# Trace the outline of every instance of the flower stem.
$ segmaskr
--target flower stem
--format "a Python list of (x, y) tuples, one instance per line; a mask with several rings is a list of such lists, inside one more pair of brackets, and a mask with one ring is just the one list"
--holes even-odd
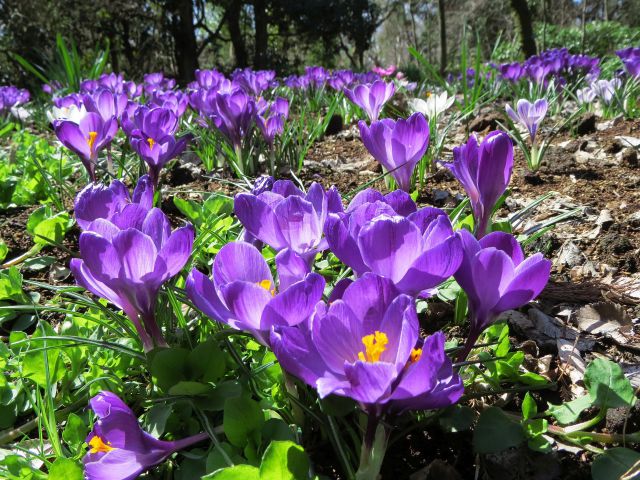
[(378, 478), (386, 450), (388, 439), (388, 435), (385, 426), (380, 421), (379, 414), (372, 412), (368, 414), (367, 424), (363, 440), (361, 453), (360, 464), (355, 476), (356, 480), (375, 480)]

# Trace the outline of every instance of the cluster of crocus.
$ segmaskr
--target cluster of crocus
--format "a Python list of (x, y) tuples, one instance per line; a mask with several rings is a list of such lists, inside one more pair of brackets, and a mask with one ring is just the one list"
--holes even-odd
[[(150, 351), (154, 346), (167, 346), (155, 316), (155, 306), (160, 287), (183, 268), (190, 255), (194, 238), (194, 231), (190, 224), (172, 232), (169, 220), (163, 212), (156, 208), (151, 208), (152, 190), (147, 179), (142, 179), (135, 192), (133, 202), (128, 202), (128, 196), (120, 184), (110, 187), (88, 187), (81, 194), (76, 203), (80, 211), (83, 232), (80, 236), (80, 258), (72, 259), (70, 267), (78, 284), (100, 297), (105, 298), (124, 311), (134, 325), (146, 351)], [(100, 209), (98, 203), (105, 200), (104, 208)]]
[(85, 440), (90, 449), (83, 459), (86, 480), (134, 480), (145, 471), (163, 461), (176, 452), (207, 439), (208, 435), (203, 433), (175, 441), (162, 441), (142, 430), (134, 413), (115, 393), (103, 391), (90, 399), (90, 406), (97, 418), (93, 428)]
[(425, 153), (429, 143), (429, 125), (422, 113), (415, 113), (407, 119), (400, 119), (396, 120), (384, 119), (374, 122), (369, 126), (362, 120), (358, 124), (362, 141), (369, 152), (392, 176), (402, 190), (409, 191), (411, 187), (411, 178), (415, 167)]
[(370, 122), (376, 122), (385, 103), (392, 97), (395, 92), (395, 84), (391, 82), (389, 83), (380, 80), (370, 84), (363, 84), (355, 86), (353, 89), (344, 89), (344, 93), (347, 98), (361, 108), (367, 115)]
[(530, 57), (522, 63), (507, 63), (496, 67), (503, 79), (512, 82), (518, 82), (525, 77), (537, 84), (547, 84), (552, 78), (557, 84), (565, 82), (567, 78), (574, 78), (580, 76), (595, 78), (600, 74), (600, 58), (583, 55), (571, 54), (566, 48), (543, 51), (538, 55)]
[(384, 197), (374, 190), (365, 190), (354, 198), (344, 213), (330, 213), (325, 226), (326, 240), (332, 252), (359, 276), (371, 272), (392, 281), (399, 291), (416, 296), (429, 296), (432, 289), (451, 276), (460, 265), (462, 254), (459, 240), (454, 234), (448, 216), (441, 210), (434, 208), (416, 209), (415, 203), (403, 192), (397, 191)]
[(636, 79), (640, 79), (640, 47), (630, 47), (616, 51), (617, 56), (618, 56), (624, 65), (628, 75)]
[(7, 86), (0, 86), (0, 116), (4, 116), (8, 113), (10, 113), (17, 118), (23, 121), (28, 115), (24, 109), (20, 108), (20, 105), (27, 103), (30, 99), (30, 94), (28, 90), (24, 89), (20, 89), (12, 85)]
[(179, 155), (185, 150), (190, 137), (186, 135), (180, 138), (175, 137), (179, 124), (179, 119), (171, 109), (160, 107), (154, 107), (138, 106), (132, 116), (127, 115), (126, 121), (123, 115), (123, 127), (129, 136), (129, 140), (133, 149), (147, 164), (149, 168), (149, 174), (155, 186), (158, 184), (160, 171), (166, 163)]

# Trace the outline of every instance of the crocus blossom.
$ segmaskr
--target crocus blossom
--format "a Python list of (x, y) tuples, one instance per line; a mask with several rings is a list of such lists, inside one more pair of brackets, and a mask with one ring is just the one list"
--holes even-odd
[(242, 242), (232, 242), (222, 247), (214, 259), (212, 279), (195, 269), (188, 276), (185, 288), (188, 296), (201, 311), (211, 318), (228, 325), (235, 329), (249, 332), (261, 343), (268, 345), (270, 329), (276, 325), (286, 325), (293, 326), (307, 320), (311, 314), (316, 303), (321, 299), (325, 283), (324, 279), (316, 273), (303, 274), (302, 280), (298, 280), (300, 275), (294, 270), (305, 271), (305, 265), (299, 265), (298, 257), (292, 257), (285, 251), (277, 255), (276, 260), (279, 282), (276, 284), (269, 268), (260, 251), (252, 245)]
[(186, 135), (178, 139), (174, 135), (179, 120), (173, 111), (167, 108), (155, 107), (150, 109), (138, 108), (134, 114), (134, 123), (138, 127), (133, 129), (130, 141), (132, 147), (147, 164), (149, 168), (149, 174), (153, 182), (157, 186), (161, 170), (167, 162), (181, 154), (185, 150), (190, 137)]
[(99, 218), (90, 223), (79, 238), (80, 258), (71, 259), (70, 267), (78, 284), (95, 294), (108, 300), (124, 311), (136, 328), (146, 352), (155, 346), (167, 346), (155, 318), (155, 306), (158, 293), (161, 285), (181, 271), (190, 256), (194, 237), (193, 227), (188, 225), (171, 232), (171, 226), (165, 214), (157, 208), (147, 209), (138, 202), (127, 205), (109, 219)]
[(387, 101), (392, 97), (395, 92), (395, 84), (392, 82), (388, 83), (381, 80), (377, 80), (371, 84), (364, 84), (358, 85), (352, 89), (344, 89), (345, 96), (354, 103), (365, 111), (371, 122), (377, 121), (382, 108)]
[(619, 78), (615, 78), (610, 80), (602, 79), (596, 81), (592, 83), (590, 87), (597, 97), (606, 105), (610, 105), (614, 99), (616, 91), (621, 87), (621, 82)]
[(112, 141), (118, 130), (118, 123), (116, 118), (112, 117), (106, 121), (98, 114), (94, 112), (89, 112), (81, 118), (79, 123), (69, 120), (63, 120), (55, 123), (54, 127), (56, 135), (63, 145), (77, 154), (88, 172), (91, 181), (96, 182), (95, 168), (99, 152), (108, 145)]
[(497, 318), (504, 311), (520, 307), (537, 297), (547, 284), (551, 267), (551, 262), (538, 253), (526, 259), (521, 247), (513, 235), (502, 232), (492, 232), (477, 241), (471, 233), (463, 229), (457, 233), (462, 242), (464, 254), (462, 263), (454, 276), (467, 295), (470, 321), (470, 330), (465, 347), (459, 359), (465, 359), (481, 332)]
[(413, 112), (417, 112), (426, 116), (430, 122), (434, 121), (444, 112), (452, 106), (455, 100), (454, 96), (449, 97), (446, 91), (444, 91), (439, 94), (427, 94), (426, 100), (419, 98), (414, 98), (409, 100), (409, 106)]
[(415, 113), (407, 119), (400, 119), (396, 121), (389, 119), (383, 119), (368, 126), (362, 120), (358, 124), (362, 141), (369, 153), (389, 171), (402, 190), (409, 191), (411, 187), (411, 179), (415, 166), (425, 153), (429, 142), (429, 125), (422, 113)]
[(236, 196), (234, 202), (234, 212), (247, 231), (256, 238), (278, 251), (290, 249), (310, 265), (316, 254), (327, 248), (326, 241), (322, 238), (324, 225), (328, 213), (342, 211), (340, 196), (334, 186), (327, 191), (318, 183), (313, 183), (306, 194), (288, 180), (279, 180), (274, 183), (271, 191), (265, 191), (257, 195), (242, 193)]
[[(392, 281), (398, 290), (406, 294), (428, 296), (431, 290), (448, 278), (456, 271), (462, 259), (462, 253), (459, 239), (455, 236), (447, 215), (439, 209), (427, 207), (410, 213), (402, 212), (407, 216), (399, 215), (389, 201), (374, 200), (364, 202), (343, 214), (330, 214), (325, 227), (326, 238), (333, 253), (360, 277), (367, 272), (373, 272)], [(406, 205), (406, 201), (396, 202), (397, 196), (393, 200), (396, 205)]]
[(623, 63), (627, 72), (631, 77), (640, 79), (640, 47), (630, 47), (616, 51), (616, 53)]
[(535, 142), (535, 137), (539, 126), (546, 114), (548, 107), (548, 103), (546, 99), (539, 99), (532, 103), (523, 98), (517, 101), (516, 112), (508, 103), (505, 107), (508, 115), (515, 123), (518, 123), (528, 130), (532, 143)]
[(463, 381), (453, 370), (451, 361), (444, 353), (444, 336), (440, 331), (423, 340), (419, 338), (419, 326), (414, 299), (397, 291), (391, 281), (372, 274), (367, 274), (346, 288), (341, 298), (333, 301), (329, 306), (319, 302), (308, 324), (302, 324), (298, 327), (276, 326), (271, 334), (271, 343), (275, 354), (283, 368), (316, 389), (321, 398), (334, 394), (353, 398), (370, 414), (378, 415), (392, 411), (398, 412), (410, 409), (433, 409), (448, 406), (456, 402), (463, 392)]
[(202, 433), (175, 441), (162, 441), (142, 430), (134, 413), (115, 393), (103, 391), (90, 399), (90, 406), (98, 418), (86, 440), (89, 450), (83, 459), (86, 480), (132, 480), (137, 478), (140, 474), (163, 461), (175, 452), (207, 439), (209, 435)]
[(113, 117), (119, 118), (126, 107), (129, 99), (125, 93), (115, 94), (110, 90), (105, 88), (101, 88), (94, 92), (83, 96), (83, 104), (87, 111), (97, 113), (106, 121)]
[(242, 90), (237, 90), (231, 93), (218, 93), (213, 97), (213, 101), (209, 106), (212, 112), (209, 116), (218, 130), (225, 136), (236, 149), (241, 148), (243, 138), (247, 135), (251, 128), (257, 112), (255, 101)]
[(469, 198), (471, 205), (475, 222), (476, 236), (480, 238), (485, 235), (490, 222), (493, 208), (509, 184), (513, 167), (513, 147), (512, 142), (508, 135), (500, 130), (488, 134), (480, 144), (475, 134), (470, 135), (467, 143), (453, 150), (454, 161), (445, 165), (462, 184)]
[(74, 203), (74, 212), (76, 221), (82, 230), (86, 230), (95, 219), (102, 218), (110, 221), (114, 215), (120, 213), (124, 207), (132, 203), (137, 204), (149, 211), (153, 205), (154, 190), (152, 182), (148, 175), (144, 175), (139, 179), (131, 198), (127, 188), (120, 180), (113, 180), (108, 187), (103, 184), (88, 184), (76, 197)]

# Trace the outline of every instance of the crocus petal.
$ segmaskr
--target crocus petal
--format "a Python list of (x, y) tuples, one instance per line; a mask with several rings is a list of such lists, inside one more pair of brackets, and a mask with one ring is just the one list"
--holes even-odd
[(395, 282), (401, 280), (413, 262), (422, 245), (422, 240), (418, 227), (407, 219), (400, 217), (392, 217), (384, 215), (375, 219), (363, 227), (358, 238), (358, 245), (364, 261), (369, 266), (373, 272), (391, 279)]
[(311, 273), (303, 280), (295, 283), (285, 290), (276, 295), (266, 305), (262, 314), (261, 327), (262, 330), (267, 330), (276, 325), (285, 325), (294, 326), (307, 320), (311, 314), (315, 306), (321, 299), (325, 284), (324, 278), (316, 273)]
[(289, 248), (286, 248), (278, 253), (275, 258), (278, 275), (279, 288), (283, 291), (293, 284), (304, 279), (311, 270), (309, 264), (305, 259)]
[(392, 384), (396, 378), (396, 372), (395, 365), (390, 363), (380, 361), (374, 363), (358, 361), (352, 364), (345, 364), (344, 369), (347, 378), (350, 384), (349, 395), (356, 400), (365, 404), (374, 404), (389, 393)]
[(154, 271), (157, 254), (157, 250), (151, 238), (138, 230), (132, 229), (127, 229), (116, 235), (113, 239), (113, 246), (119, 257), (121, 262), (122, 270), (121, 277), (125, 278), (130, 281), (137, 282), (141, 281), (144, 276)]
[(215, 288), (213, 281), (194, 268), (186, 279), (185, 289), (188, 296), (197, 308), (210, 318), (217, 321), (227, 324), (237, 329), (243, 328), (232, 313), (221, 301)]
[(399, 293), (391, 280), (371, 273), (365, 273), (358, 281), (349, 285), (344, 292), (341, 298), (350, 308), (353, 312), (362, 321), (362, 330), (365, 334), (370, 333), (380, 329), (380, 325), (388, 308)]
[(315, 386), (317, 380), (326, 372), (327, 368), (317, 351), (312, 341), (310, 332), (302, 328), (284, 326), (273, 329), (270, 336), (270, 343), (274, 353), (283, 368), (288, 372), (301, 379), (311, 386)]
[(532, 300), (540, 294), (548, 282), (551, 266), (551, 262), (543, 258), (542, 253), (537, 253), (524, 261), (515, 269), (513, 278), (506, 288), (501, 298), (493, 309), (495, 313), (500, 313), (507, 310), (517, 308), (527, 303)]
[(357, 242), (350, 234), (347, 224), (350, 220), (348, 216), (337, 214), (332, 214), (327, 217), (324, 228), (325, 237), (331, 250), (340, 260), (353, 269), (357, 275), (361, 275), (370, 269), (364, 263), (358, 247)]
[(192, 250), (194, 238), (194, 229), (190, 224), (174, 231), (169, 237), (162, 247), (159, 252), (159, 256), (165, 263), (168, 274), (172, 277), (181, 271), (188, 260)]
[(237, 319), (249, 326), (254, 330), (264, 330), (261, 325), (262, 323), (261, 319), (264, 308), (272, 298), (271, 293), (261, 286), (254, 283), (243, 281), (236, 281), (219, 287), (225, 304)]
[(213, 277), (215, 284), (219, 286), (236, 281), (244, 281), (257, 284), (266, 280), (273, 286), (273, 278), (270, 270), (263, 256), (253, 245), (243, 242), (231, 242), (222, 247), (216, 256), (213, 268)]
[(247, 194), (240, 194), (235, 197), (234, 204), (234, 210), (236, 215), (245, 228), (253, 235), (276, 250), (279, 250), (287, 246), (286, 242), (280, 230), (277, 217), (272, 208), (261, 199), (253, 195)]
[(353, 362), (357, 360), (358, 353), (364, 350), (362, 336), (371, 332), (362, 333), (360, 321), (341, 299), (331, 304), (325, 315), (314, 317), (312, 324), (312, 337), (318, 351), (330, 370), (339, 375), (344, 375), (344, 361)]

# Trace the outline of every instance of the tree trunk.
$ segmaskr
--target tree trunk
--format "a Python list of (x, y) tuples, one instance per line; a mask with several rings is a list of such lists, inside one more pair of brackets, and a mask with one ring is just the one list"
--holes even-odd
[(511, 0), (511, 6), (517, 15), (520, 24), (522, 47), (523, 52), (526, 58), (536, 55), (537, 52), (532, 22), (532, 15), (528, 5), (527, 0)]
[(198, 66), (197, 44), (195, 35), (192, 0), (172, 0), (166, 4), (171, 17), (169, 22), (170, 30), (174, 40), (174, 54), (178, 70), (178, 79), (181, 85), (185, 85), (194, 79), (194, 73)]
[(268, 33), (268, 19), (266, 9), (266, 4), (265, 0), (254, 0), (253, 3), (254, 9), (255, 31), (254, 69), (263, 69), (267, 68)]
[(234, 52), (236, 66), (242, 68), (246, 67), (248, 58), (245, 45), (240, 26), (240, 17), (242, 5), (242, 2), (235, 0), (231, 0), (228, 8), (227, 23)]
[(445, 0), (438, 0), (439, 12), (440, 34), (440, 74), (444, 75), (447, 65), (447, 46), (446, 23)]

